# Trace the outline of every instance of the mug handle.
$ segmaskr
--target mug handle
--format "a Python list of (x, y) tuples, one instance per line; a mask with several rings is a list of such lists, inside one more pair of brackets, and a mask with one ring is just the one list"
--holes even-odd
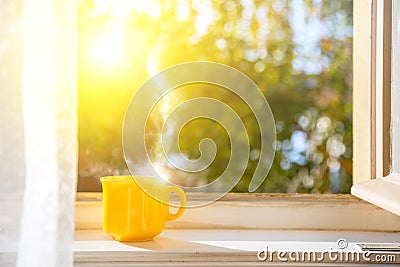
[(180, 187), (176, 186), (168, 186), (168, 195), (169, 195), (173, 192), (177, 193), (179, 195), (180, 199), (180, 203), (178, 211), (174, 214), (170, 213), (168, 208), (167, 213), (166, 220), (169, 221), (175, 220), (180, 217), (183, 213), (185, 209), (187, 200), (186, 201), (186, 197), (185, 193)]

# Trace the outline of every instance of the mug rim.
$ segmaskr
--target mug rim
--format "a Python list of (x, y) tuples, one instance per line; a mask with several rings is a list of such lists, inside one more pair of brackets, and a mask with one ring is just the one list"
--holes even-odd
[(103, 182), (110, 183), (125, 183), (141, 185), (135, 180), (138, 178), (152, 179), (151, 180), (162, 184), (165, 185), (168, 183), (161, 178), (154, 176), (142, 176), (124, 175), (110, 175), (102, 177), (101, 176), (100, 180), (103, 184)]
[(108, 176), (104, 176), (100, 178), (100, 181), (103, 182), (124, 182), (131, 183), (135, 182), (135, 181), (132, 175), (110, 175)]

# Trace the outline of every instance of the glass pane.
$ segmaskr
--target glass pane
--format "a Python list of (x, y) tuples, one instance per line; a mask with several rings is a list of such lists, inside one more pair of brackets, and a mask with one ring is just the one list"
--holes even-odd
[[(321, 0), (168, 0), (162, 1), (82, 0), (79, 9), (79, 172), (78, 191), (101, 191), (100, 176), (128, 173), (123, 155), (121, 131), (125, 111), (132, 97), (143, 82), (156, 73), (170, 66), (189, 61), (213, 61), (223, 63), (242, 71), (256, 83), (268, 101), (275, 118), (277, 137), (275, 158), (270, 173), (257, 192), (348, 193), (352, 182), (352, 13), (352, 0), (325, 1)], [(169, 105), (192, 97), (205, 96), (219, 99), (234, 107), (245, 123), (250, 141), (250, 158), (242, 179), (233, 191), (246, 193), (258, 160), (260, 143), (260, 132), (254, 117), (242, 103), (223, 90), (203, 84), (193, 93), (182, 90), (166, 98), (163, 105)], [(181, 132), (180, 146), (186, 156), (193, 159), (199, 157), (198, 142), (207, 136), (217, 143), (218, 153), (204, 180), (192, 182), (198, 185), (210, 182), (221, 174), (229, 161), (230, 151), (229, 140), (222, 128), (207, 121), (197, 120)]]

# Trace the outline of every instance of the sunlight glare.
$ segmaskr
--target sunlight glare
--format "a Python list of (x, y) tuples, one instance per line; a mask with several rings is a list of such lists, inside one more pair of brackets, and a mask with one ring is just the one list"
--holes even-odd
[(145, 13), (152, 17), (154, 19), (160, 18), (159, 17), (161, 12), (160, 9), (160, 4), (159, 0), (149, 0), (145, 1), (139, 0), (116, 0), (112, 1), (112, 14), (116, 17), (124, 20), (128, 20), (129, 14), (132, 8), (137, 12), (140, 12)]
[(114, 33), (109, 36), (102, 36), (95, 39), (92, 48), (92, 56), (95, 61), (104, 66), (112, 66), (120, 63), (123, 58), (123, 35), (121, 34)]

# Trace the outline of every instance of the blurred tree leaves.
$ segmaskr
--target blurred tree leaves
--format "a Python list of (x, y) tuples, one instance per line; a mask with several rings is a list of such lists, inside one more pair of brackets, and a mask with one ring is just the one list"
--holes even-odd
[[(160, 0), (160, 15), (155, 17), (138, 8), (130, 8), (124, 18), (113, 15), (111, 2), (103, 8), (103, 12), (94, 12), (98, 1), (85, 0), (80, 3), (78, 20), (79, 34), (79, 173), (78, 191), (100, 190), (98, 178), (105, 175), (127, 173), (122, 151), (121, 130), (125, 110), (136, 89), (154, 73), (179, 63), (200, 60), (216, 61), (236, 68), (248, 75), (260, 88), (270, 104), (277, 126), (276, 156), (268, 178), (260, 188), (259, 192), (348, 193), (351, 185), (352, 175), (352, 0), (267, 0), (263, 1), (245, 0), (186, 1), (182, 0)], [(258, 126), (249, 108), (223, 90), (202, 86), (194, 93), (177, 93), (175, 97), (181, 100), (197, 96), (207, 96), (221, 99), (238, 111), (248, 130), (253, 158), (250, 162), (243, 178), (233, 191), (245, 193), (257, 162), (257, 154), (260, 140)], [(183, 131), (180, 140), (183, 151), (190, 157), (196, 158), (198, 141), (207, 136), (215, 140), (219, 149), (218, 156), (209, 171), (209, 181), (219, 175), (229, 160), (229, 144), (222, 128), (194, 122)], [(93, 41), (96, 37), (114, 32), (119, 29), (123, 31), (123, 60), (116, 65), (106, 66), (96, 63), (91, 54)]]

